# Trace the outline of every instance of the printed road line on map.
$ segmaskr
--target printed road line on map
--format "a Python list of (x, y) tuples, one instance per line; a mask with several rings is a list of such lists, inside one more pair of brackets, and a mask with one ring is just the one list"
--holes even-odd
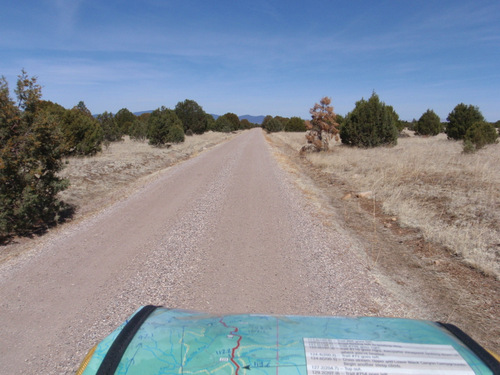
[(231, 335), (239, 337), (238, 338), (237, 343), (235, 347), (232, 348), (231, 357), (230, 359), (232, 363), (236, 366), (236, 370), (235, 375), (239, 375), (239, 371), (240, 367), (238, 363), (235, 360), (235, 351), (239, 348), (242, 337), (242, 336), (237, 334), (238, 330), (238, 327), (230, 327), (223, 321), (224, 317), (223, 317), (218, 321), (222, 324), (227, 328), (233, 328), (233, 331), (230, 332)]

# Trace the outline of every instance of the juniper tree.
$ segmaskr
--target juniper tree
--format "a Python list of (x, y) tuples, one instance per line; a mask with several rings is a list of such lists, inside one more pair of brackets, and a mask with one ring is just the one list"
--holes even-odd
[(377, 94), (373, 93), (368, 101), (363, 99), (357, 102), (354, 110), (347, 115), (340, 131), (340, 135), (342, 143), (353, 146), (366, 147), (374, 147), (382, 145), (395, 145), (397, 141), (399, 130), (398, 132), (399, 117), (392, 107), (387, 105), (383, 102), (381, 102)]
[(433, 136), (438, 134), (442, 131), (442, 127), (440, 119), (438, 115), (432, 110), (428, 109), (420, 118), (416, 123), (415, 130), (416, 134), (421, 135), (431, 135)]
[(182, 102), (178, 102), (175, 108), (175, 112), (177, 116), (181, 121), (185, 132), (191, 131), (191, 132), (196, 134), (200, 134), (204, 133), (207, 129), (207, 119), (206, 114), (202, 107), (196, 102), (192, 100), (187, 99)]
[(307, 129), (304, 120), (298, 117), (291, 117), (289, 121), (287, 123), (285, 127), (285, 131), (288, 132), (305, 132)]
[(136, 116), (126, 108), (121, 108), (115, 115), (115, 121), (122, 134), (125, 134), (130, 135), (130, 129), (132, 125), (136, 119)]
[(234, 131), (240, 129), (240, 121), (237, 115), (233, 113), (229, 112), (223, 115), (231, 124), (231, 130)]
[(161, 146), (167, 143), (175, 143), (184, 141), (184, 133), (183, 126), (181, 121), (173, 110), (166, 108), (163, 106), (152, 112), (148, 120), (148, 137), (150, 145)]
[(62, 169), (62, 161), (61, 134), (57, 117), (52, 114), (41, 105), (41, 86), (37, 84), (36, 76), (29, 78), (24, 70), (18, 78), (15, 92), (18, 100), (18, 107), (10, 97), (7, 82), (3, 76), (0, 80), (0, 237), (4, 237), (12, 233), (18, 233), (31, 230), (35, 227), (46, 225), (54, 220), (60, 206), (56, 197), (57, 193), (65, 188), (69, 184), (57, 176), (57, 172)]
[(449, 114), (447, 118), (448, 123), (446, 127), (446, 133), (449, 139), (453, 139), (457, 140), (464, 139), (467, 131), (474, 123), (485, 121), (483, 116), (478, 107), (470, 105), (466, 105), (460, 102)]
[(227, 133), (231, 132), (233, 124), (224, 116), (219, 116), (215, 121), (213, 130), (219, 132), (223, 132)]

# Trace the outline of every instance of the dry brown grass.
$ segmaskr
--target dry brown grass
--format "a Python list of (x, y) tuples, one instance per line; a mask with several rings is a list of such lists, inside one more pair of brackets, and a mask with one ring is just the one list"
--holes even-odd
[[(360, 149), (347, 147), (337, 144), (327, 153), (307, 154), (308, 160), (336, 178), (345, 181), (354, 192), (372, 191), (376, 200), (382, 202), (384, 211), (388, 214), (397, 216), (400, 225), (421, 229), (426, 240), (445, 246), (453, 253), (461, 257), (469, 264), (488, 274), (500, 279), (500, 144), (491, 145), (474, 154), (463, 154), (461, 142), (447, 140), (445, 134), (434, 137), (416, 137), (400, 138), (397, 146), (389, 148)], [(305, 143), (304, 135), (280, 133), (275, 135), (297, 150)]]
[(75, 206), (79, 215), (91, 212), (129, 193), (138, 184), (144, 183), (144, 178), (150, 178), (156, 172), (188, 158), (196, 155), (204, 150), (233, 137), (233, 133), (222, 133), (208, 132), (204, 134), (186, 137), (184, 143), (176, 144), (168, 148), (158, 148), (150, 146), (146, 141), (133, 141), (126, 137), (120, 142), (111, 143), (109, 147), (97, 155), (90, 157), (76, 157), (68, 158), (65, 162), (65, 167), (59, 175), (70, 180), (71, 186), (59, 195), (64, 202)]

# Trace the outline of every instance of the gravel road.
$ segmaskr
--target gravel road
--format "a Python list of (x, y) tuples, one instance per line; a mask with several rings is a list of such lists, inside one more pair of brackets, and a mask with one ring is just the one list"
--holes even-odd
[(152, 304), (218, 313), (236, 313), (240, 312), (329, 315), (394, 315), (401, 306), (376, 280), (364, 266), (359, 245), (342, 230), (342, 225), (324, 225), (314, 206), (294, 184), (293, 176), (279, 167), (261, 131), (257, 129), (246, 132), (192, 159), (165, 170), (153, 181), (142, 187), (127, 198), (84, 220), (70, 224), (44, 238), (40, 246), (17, 259), (0, 265), (0, 374), (58, 374), (73, 373), (88, 349), (105, 336), (141, 305)]

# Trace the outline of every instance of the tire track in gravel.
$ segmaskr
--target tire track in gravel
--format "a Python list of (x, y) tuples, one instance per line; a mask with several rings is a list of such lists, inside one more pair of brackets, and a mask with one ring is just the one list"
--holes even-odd
[(111, 331), (141, 305), (154, 304), (218, 313), (245, 312), (292, 314), (371, 315), (375, 313), (389, 315), (391, 306), (399, 306), (372, 278), (352, 250), (357, 245), (337, 226), (326, 227), (315, 214), (314, 208), (294, 186), (291, 177), (278, 166), (260, 130), (256, 128), (195, 158), (164, 171), (153, 181), (128, 198), (113, 205), (88, 220), (68, 226), (61, 234), (47, 240), (43, 247), (12, 266), (2, 266), (0, 270), (0, 318), (4, 325), (0, 333), (0, 373), (47, 374), (73, 373), (87, 350)]

